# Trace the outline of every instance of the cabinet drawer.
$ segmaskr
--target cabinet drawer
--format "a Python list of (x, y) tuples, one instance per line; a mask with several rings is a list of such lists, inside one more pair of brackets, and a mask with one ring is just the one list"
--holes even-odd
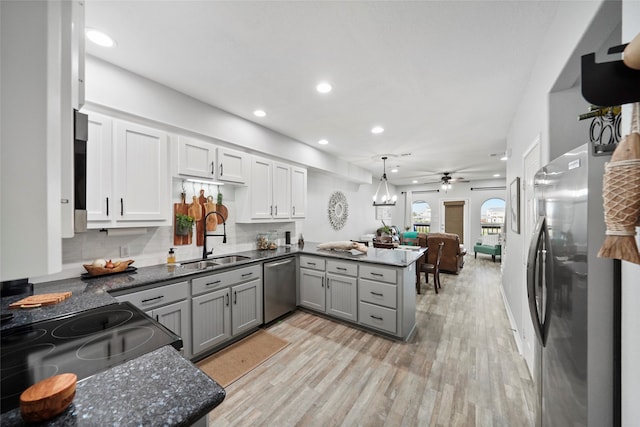
[(369, 304), (361, 301), (359, 304), (359, 319), (361, 324), (366, 325), (381, 330), (394, 334), (396, 334), (396, 327), (397, 323), (396, 318), (396, 310)]
[(363, 279), (359, 279), (359, 292), (360, 300), (370, 303), (376, 304), (395, 309), (397, 306), (397, 286)]
[(357, 264), (348, 262), (331, 260), (326, 260), (326, 271), (338, 274), (346, 275), (351, 276), (357, 276), (358, 268)]
[(325, 271), (325, 260), (317, 257), (313, 257), (301, 255), (300, 258), (300, 267), (318, 270)]
[(262, 265), (258, 264), (253, 266), (226, 271), (220, 273), (216, 273), (206, 276), (197, 278), (192, 280), (192, 295), (196, 295), (216, 289), (244, 282), (258, 278), (261, 278)]
[(116, 299), (121, 302), (127, 301), (144, 310), (152, 309), (153, 308), (186, 299), (189, 297), (188, 282), (185, 281), (169, 285), (161, 286), (143, 291), (117, 296)]
[(358, 277), (379, 281), (390, 283), (397, 283), (397, 274), (395, 269), (371, 265), (372, 264), (362, 264), (360, 267), (360, 276)]

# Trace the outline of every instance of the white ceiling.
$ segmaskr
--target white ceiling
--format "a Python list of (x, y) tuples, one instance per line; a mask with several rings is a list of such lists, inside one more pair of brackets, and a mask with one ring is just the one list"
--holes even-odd
[[(381, 155), (388, 155), (387, 170), (390, 183), (401, 185), (438, 180), (442, 172), (451, 171), (455, 179), (491, 179), (494, 173), (505, 174), (505, 164), (495, 155), (506, 151), (506, 137), (514, 112), (540, 50), (545, 33), (554, 16), (558, 3), (550, 1), (277, 1), (86, 1), (86, 26), (103, 30), (116, 39), (117, 47), (109, 49), (86, 43), (88, 53), (161, 83), (217, 107), (260, 124), (372, 171), (375, 180), (382, 172)], [(316, 93), (315, 84), (323, 80), (334, 85), (331, 94)], [(268, 116), (259, 119), (251, 114), (257, 107), (266, 111)], [(383, 126), (386, 132), (375, 136), (369, 131), (375, 125)], [(317, 140), (328, 139), (329, 145), (319, 146)], [(389, 173), (398, 164), (399, 173)]]

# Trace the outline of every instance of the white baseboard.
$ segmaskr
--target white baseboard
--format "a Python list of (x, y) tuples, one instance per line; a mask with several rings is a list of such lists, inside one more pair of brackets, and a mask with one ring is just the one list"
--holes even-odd
[(506, 311), (517, 348), (520, 355), (523, 355), (523, 346), (520, 335), (518, 332), (517, 326), (516, 324), (505, 294), (502, 285), (500, 285), (500, 292), (502, 296), (503, 303)]

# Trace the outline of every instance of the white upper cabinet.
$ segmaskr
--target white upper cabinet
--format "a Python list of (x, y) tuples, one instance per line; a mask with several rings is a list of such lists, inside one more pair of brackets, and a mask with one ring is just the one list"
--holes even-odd
[(118, 214), (116, 219), (137, 221), (144, 220), (160, 221), (168, 219), (169, 198), (170, 190), (168, 175), (167, 150), (167, 135), (162, 131), (123, 121), (116, 121), (115, 147), (116, 159), (114, 171), (114, 181)]
[[(249, 219), (272, 219), (273, 196), (272, 192), (273, 186), (272, 175), (273, 177), (272, 163), (270, 160), (254, 156), (251, 163), (251, 170), (249, 186), (248, 190), (250, 194), (249, 200), (243, 200), (249, 202), (250, 212)], [(240, 189), (242, 193), (244, 189)]]
[(273, 189), (272, 187), (273, 200), (272, 217), (278, 219), (286, 219), (290, 218), (291, 214), (291, 166), (277, 162), (273, 162)]
[(194, 177), (234, 184), (243, 184), (247, 181), (250, 167), (248, 155), (240, 151), (217, 146), (214, 143), (181, 136), (177, 136), (171, 140), (177, 141), (177, 148), (172, 148), (172, 159), (178, 158), (172, 165), (172, 173), (185, 177)]
[(307, 194), (307, 169), (295, 166), (291, 168), (291, 218), (303, 218), (306, 216)]
[[(238, 222), (249, 222), (290, 221), (294, 218), (304, 218), (306, 206), (306, 169), (292, 166), (288, 164), (271, 160), (257, 156), (252, 156), (251, 160), (250, 177), (246, 187), (239, 187), (236, 191), (236, 198), (238, 205)], [(297, 205), (295, 215), (292, 203), (294, 200)]]
[(87, 170), (87, 192), (86, 196), (88, 221), (110, 221), (114, 209), (109, 205), (113, 203), (112, 180), (113, 159), (112, 138), (112, 119), (98, 114), (89, 114), (88, 125)]
[(215, 177), (216, 153), (216, 146), (210, 143), (181, 136), (178, 139), (178, 173), (181, 175), (212, 179)]
[(248, 154), (228, 148), (218, 147), (217, 150), (217, 163), (216, 178), (218, 181), (242, 184), (246, 184), (249, 167)]
[(170, 182), (168, 170), (167, 137), (165, 133), (159, 130), (93, 113), (89, 113), (89, 138), (87, 144), (87, 202), (88, 228), (107, 228), (168, 225), (170, 218)]

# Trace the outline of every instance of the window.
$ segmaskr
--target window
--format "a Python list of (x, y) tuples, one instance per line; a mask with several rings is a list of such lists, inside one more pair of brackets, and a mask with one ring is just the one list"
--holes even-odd
[(480, 224), (481, 222), (482, 235), (499, 234), (504, 223), (505, 219), (505, 203), (504, 199), (494, 198), (493, 199), (489, 199), (484, 202), (481, 208), (481, 215)]
[(429, 233), (429, 231), (431, 220), (431, 210), (430, 206), (427, 202), (423, 201), (414, 201), (412, 204), (412, 215), (413, 231), (425, 233)]

